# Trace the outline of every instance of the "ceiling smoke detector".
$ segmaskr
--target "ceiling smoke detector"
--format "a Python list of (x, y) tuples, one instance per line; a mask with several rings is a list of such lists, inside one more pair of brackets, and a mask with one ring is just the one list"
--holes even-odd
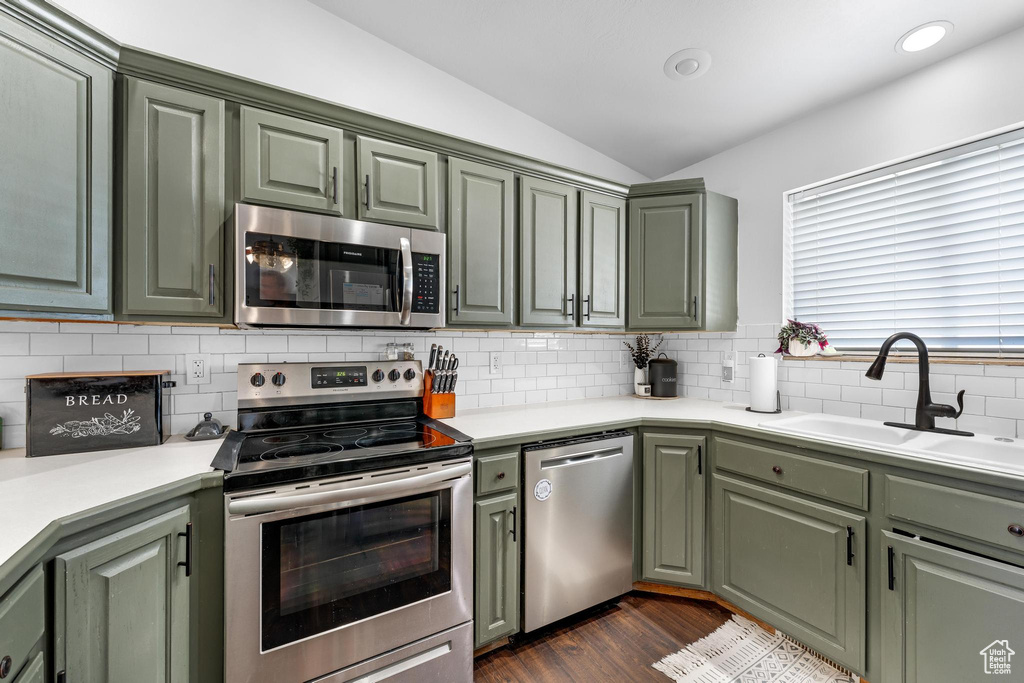
[(915, 53), (934, 46), (953, 31), (953, 23), (941, 20), (926, 23), (909, 31), (898, 40), (895, 46), (896, 53)]
[(672, 80), (690, 80), (702, 76), (711, 67), (711, 55), (702, 49), (689, 48), (677, 52), (669, 57), (664, 66), (664, 74)]

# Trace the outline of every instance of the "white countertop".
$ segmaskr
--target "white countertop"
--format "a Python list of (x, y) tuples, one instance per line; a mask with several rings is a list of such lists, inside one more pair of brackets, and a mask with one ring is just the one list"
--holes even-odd
[(614, 422), (648, 419), (668, 419), (708, 421), (724, 424), (755, 427), (762, 423), (799, 414), (793, 410), (778, 415), (753, 413), (745, 410), (743, 405), (722, 403), (703, 399), (679, 398), (674, 400), (646, 399), (629, 396), (620, 396), (462, 411), (455, 417), (441, 421), (473, 438), (478, 445), (485, 446), (488, 441), (521, 437), (538, 440), (547, 432), (596, 426)]
[[(53, 522), (122, 499), (170, 485), (212, 471), (210, 464), (222, 441), (189, 442), (176, 435), (160, 446), (31, 458), (24, 457), (24, 449), (0, 450), (0, 543), (0, 567)], [(616, 422), (625, 426), (653, 420), (698, 422), (708, 426), (735, 426), (765, 429), (765, 435), (779, 432), (761, 426), (803, 414), (792, 410), (778, 415), (750, 413), (743, 406), (698, 399), (654, 400), (624, 396), (464, 411), (443, 422), (472, 437), (481, 449), (491, 444), (540, 440), (559, 432), (604, 428)], [(961, 468), (979, 470), (953, 457), (918, 457), (882, 447), (866, 448), (870, 451), (906, 460), (930, 461)], [(995, 471), (1001, 475), (1024, 479), (1024, 462)], [(866, 444), (844, 442), (849, 446), (864, 450)], [(816, 439), (844, 445), (842, 439)]]
[(0, 549), (0, 566), (53, 522), (122, 499), (212, 471), (210, 464), (222, 440), (190, 442), (178, 435), (159, 446), (26, 458), (24, 448), (0, 450)]

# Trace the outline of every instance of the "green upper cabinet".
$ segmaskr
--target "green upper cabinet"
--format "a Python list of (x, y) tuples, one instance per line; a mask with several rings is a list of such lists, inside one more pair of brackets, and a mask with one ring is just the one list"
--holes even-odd
[(642, 579), (649, 581), (699, 587), (704, 587), (705, 507), (704, 436), (670, 434), (644, 433), (643, 438), (643, 498)]
[(54, 666), (56, 671), (66, 671), (66, 681), (104, 681), (108, 683), (134, 683), (138, 681), (187, 682), (189, 677), (189, 581), (184, 567), (187, 525), (190, 518), (190, 508), (183, 506), (60, 555), (55, 560)]
[(0, 308), (102, 313), (110, 310), (111, 283), (112, 109), (113, 71), (0, 12), (0, 235), (4, 256), (0, 261)]
[(512, 172), (461, 159), (449, 158), (448, 299), (450, 306), (447, 318), (451, 324), (484, 324), (492, 326), (509, 326), (513, 325), (515, 227), (513, 218), (514, 200), (514, 176)]
[(360, 183), (358, 213), (360, 219), (438, 230), (440, 225), (439, 214), (438, 157), (436, 153), (359, 135), (357, 139), (357, 176)]
[(250, 107), (241, 107), (241, 174), (242, 196), (245, 201), (342, 215), (343, 170), (342, 157), (343, 133), (341, 129)]
[(712, 589), (717, 595), (801, 641), (818, 652), (860, 673), (865, 665), (866, 574), (865, 517), (715, 474), (713, 481), (712, 512)]
[(522, 325), (574, 326), (577, 303), (577, 190), (569, 185), (523, 176), (520, 182), (520, 246), (521, 288), (520, 321)]
[(581, 194), (580, 279), (579, 293), (581, 298), (579, 323), (581, 327), (624, 327), (626, 317), (626, 204), (624, 200), (584, 190)]
[(702, 263), (699, 257), (701, 250), (702, 196), (697, 193), (676, 196), (640, 198), (630, 201), (630, 297), (629, 318), (630, 328), (672, 330), (700, 327), (699, 296)]
[(736, 286), (737, 204), (734, 199), (704, 190), (702, 180), (687, 180), (638, 185), (631, 187), (629, 203), (629, 286), (628, 327), (637, 330), (673, 330), (696, 329), (718, 331), (735, 330), (737, 321)]
[(123, 188), (124, 209), (120, 234), (120, 257), (121, 273), (119, 314), (126, 316), (145, 315), (223, 316), (225, 309), (226, 290), (225, 185), (225, 117), (223, 100), (127, 77)]
[[(883, 531), (883, 544), (880, 555), (882, 580), (881, 631), (882, 665), (881, 680), (920, 683), (939, 681), (976, 682), (1019, 679), (1020, 660), (1024, 657), (1020, 637), (1024, 630), (1024, 569), (965, 552)], [(1004, 650), (1007, 645), (1021, 653), (1009, 660), (1011, 669), (998, 676), (989, 673), (1000, 653), (989, 651), (989, 646)], [(889, 584), (890, 552), (892, 580)]]

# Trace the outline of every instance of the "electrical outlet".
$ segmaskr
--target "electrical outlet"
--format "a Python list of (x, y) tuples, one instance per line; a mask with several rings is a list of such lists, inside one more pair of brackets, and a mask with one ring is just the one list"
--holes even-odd
[(496, 375), (501, 373), (501, 352), (494, 351), (490, 352), (489, 371), (489, 375)]
[(723, 383), (731, 383), (734, 381), (735, 363), (735, 352), (725, 352), (723, 357), (722, 374), (721, 379)]
[(210, 368), (211, 370), (211, 358), (209, 354), (186, 354), (185, 358), (186, 380), (186, 384), (209, 384), (211, 381)]

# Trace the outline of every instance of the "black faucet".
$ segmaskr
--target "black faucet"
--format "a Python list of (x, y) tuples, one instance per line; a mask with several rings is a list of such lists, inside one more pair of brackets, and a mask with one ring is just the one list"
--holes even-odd
[(911, 341), (917, 347), (919, 364), (919, 385), (915, 420), (915, 424), (884, 422), (885, 425), (922, 431), (932, 431), (952, 435), (973, 436), (974, 433), (952, 429), (936, 428), (935, 417), (959, 418), (963, 411), (963, 398), (966, 391), (962, 390), (957, 394), (958, 409), (949, 405), (932, 403), (930, 392), (928, 352), (925, 343), (918, 335), (907, 332), (897, 332), (884, 341), (879, 350), (878, 355), (865, 374), (869, 379), (880, 380), (884, 372), (886, 360), (891, 347), (898, 341), (904, 339)]

